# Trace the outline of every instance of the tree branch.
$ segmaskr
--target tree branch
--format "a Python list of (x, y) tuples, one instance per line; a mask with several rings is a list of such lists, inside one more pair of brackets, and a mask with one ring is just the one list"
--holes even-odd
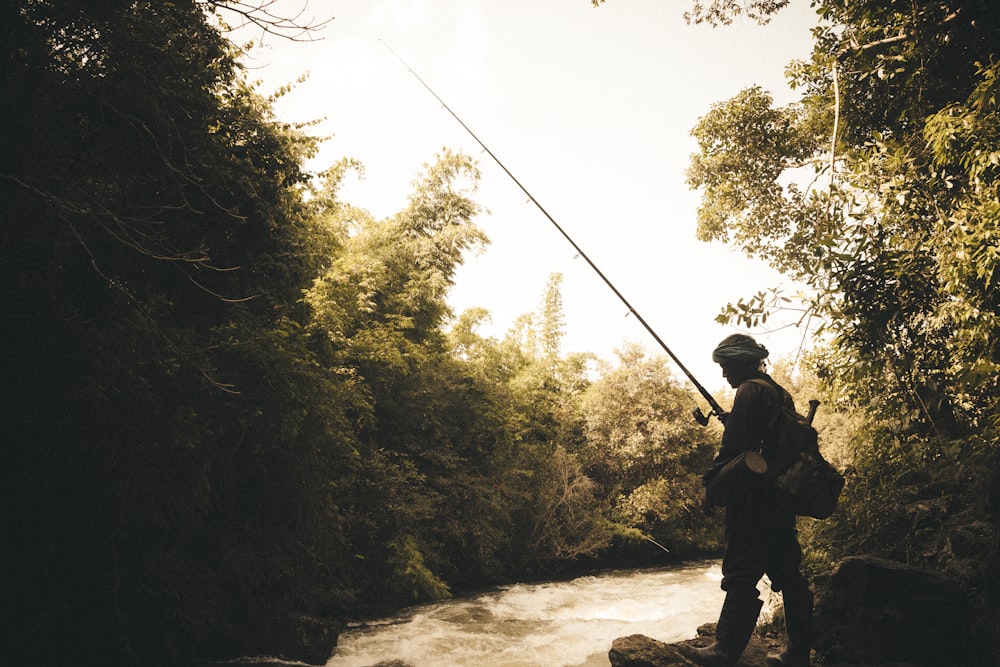
[[(861, 45), (860, 46), (852, 36), (850, 44), (844, 46), (836, 53), (835, 57), (837, 61), (844, 59), (847, 55), (860, 53), (901, 42), (911, 37), (910, 33), (901, 33), (897, 35), (888, 37)], [(958, 18), (962, 10), (958, 9), (941, 20), (938, 26), (943, 26)]]
[(312, 42), (321, 39), (315, 35), (333, 21), (333, 16), (320, 20), (313, 18), (303, 21), (303, 16), (309, 0), (304, 1), (302, 8), (293, 16), (281, 16), (271, 10), (278, 0), (196, 0), (197, 4), (204, 5), (214, 10), (221, 10), (239, 16), (240, 25), (223, 29), (231, 32), (250, 25), (257, 26), (263, 33), (270, 34), (295, 42)]

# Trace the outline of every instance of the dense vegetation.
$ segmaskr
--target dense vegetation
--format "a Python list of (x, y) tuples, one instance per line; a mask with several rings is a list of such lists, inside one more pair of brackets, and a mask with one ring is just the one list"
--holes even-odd
[[(560, 278), (554, 276), (538, 312), (527, 315), (503, 341), (477, 335), (477, 311), (454, 318), (444, 299), (464, 252), (487, 241), (475, 226), (477, 166), (466, 156), (444, 152), (423, 168), (406, 208), (381, 221), (338, 198), (338, 185), (357, 164), (347, 159), (319, 175), (306, 174), (301, 166), (317, 147), (307, 128), (283, 124), (243, 76), (236, 50), (216, 26), (212, 2), (49, 2), (22, 0), (0, 9), (3, 132), (0, 154), (0, 302), (2, 453), (2, 661), (11, 664), (170, 664), (186, 658), (269, 651), (289, 618), (301, 614), (349, 619), (377, 605), (402, 605), (489, 583), (558, 573), (575, 559), (592, 557), (613, 542), (631, 546), (636, 563), (664, 554), (642, 537), (667, 545), (679, 555), (700, 548), (707, 528), (693, 517), (700, 492), (691, 475), (712, 456), (711, 440), (695, 440), (686, 415), (691, 402), (660, 362), (629, 353), (628, 369), (591, 382), (593, 359), (560, 357)], [(620, 387), (630, 391), (629, 416), (617, 415)], [(602, 456), (606, 440), (613, 441), (614, 459)]]
[[(382, 221), (340, 199), (339, 184), (356, 163), (348, 159), (317, 175), (302, 168), (317, 146), (307, 127), (283, 124), (244, 77), (238, 56), (213, 17), (227, 3), (21, 0), (0, 7), (0, 213), (1, 451), (0, 455), (3, 658), (13, 664), (171, 664), (185, 658), (268, 650), (288, 616), (303, 614), (341, 618), (499, 581), (565, 572), (578, 563), (651, 562), (665, 544), (677, 558), (718, 548), (718, 522), (701, 512), (698, 475), (712, 456), (718, 433), (696, 427), (688, 417), (695, 400), (671, 375), (666, 361), (626, 348), (614, 364), (559, 352), (562, 329), (559, 276), (553, 276), (540, 305), (501, 340), (476, 333), (484, 312), (451, 313), (445, 298), (464, 253), (488, 241), (476, 227), (476, 163), (446, 150), (423, 167), (406, 208)], [(848, 553), (877, 553), (959, 574), (997, 608), (998, 396), (997, 305), (997, 53), (1000, 19), (992, 1), (906, 2), (816, 2), (821, 18), (813, 60), (790, 67), (802, 103), (775, 109), (766, 91), (750, 89), (708, 111), (697, 128), (690, 182), (704, 192), (699, 234), (736, 244), (811, 287), (810, 312), (825, 323), (826, 345), (811, 361), (815, 377), (782, 379), (826, 393), (825, 438), (850, 473), (845, 510), (832, 521), (809, 526), (812, 561), (818, 569)], [(763, 293), (722, 313), (751, 326), (782, 302)], [(741, 4), (721, 0), (692, 8), (692, 18), (723, 22)], [(765, 18), (784, 2), (748, 2), (752, 15)]]
[[(844, 452), (850, 473), (844, 510), (832, 520), (813, 526), (814, 546), (825, 560), (871, 552), (960, 576), (992, 612), (982, 619), (983, 630), (999, 648), (998, 514), (1000, 510), (1000, 346), (1000, 289), (1000, 202), (997, 181), (1000, 159), (998, 89), (1000, 34), (1000, 5), (990, 0), (815, 0), (819, 19), (811, 60), (791, 64), (786, 74), (802, 95), (798, 103), (776, 108), (767, 92), (753, 87), (711, 108), (693, 131), (700, 150), (692, 159), (688, 182), (703, 193), (698, 236), (734, 244), (809, 287), (808, 312), (824, 323), (825, 348), (813, 360), (814, 372), (834, 404), (853, 415), (860, 428)], [(717, 0), (693, 3), (692, 19), (724, 23), (741, 10), (764, 20), (788, 2)], [(720, 317), (752, 325), (783, 304), (781, 293), (763, 291), (727, 308)]]

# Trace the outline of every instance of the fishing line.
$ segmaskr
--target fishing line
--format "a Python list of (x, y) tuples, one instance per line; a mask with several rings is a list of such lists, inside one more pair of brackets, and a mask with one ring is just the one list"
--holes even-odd
[[(536, 207), (571, 245), (626, 307), (694, 385), (712, 408), (711, 414), (717, 416), (721, 420), (724, 413), (721, 407), (632, 305), (601, 270), (516, 177), (461, 118), (451, 108), (385, 41), (379, 38), (379, 40), (385, 47), (417, 80), (442, 106), (481, 147), (521, 190)], [(708, 423), (708, 418), (701, 415), (700, 410), (695, 410), (695, 418), (704, 425)]]

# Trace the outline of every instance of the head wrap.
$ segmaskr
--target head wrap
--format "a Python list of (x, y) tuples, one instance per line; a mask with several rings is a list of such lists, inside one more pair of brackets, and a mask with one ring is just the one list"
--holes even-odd
[(734, 334), (722, 340), (712, 354), (713, 361), (719, 364), (757, 362), (767, 357), (769, 353), (765, 347), (755, 341), (752, 337), (742, 334)]

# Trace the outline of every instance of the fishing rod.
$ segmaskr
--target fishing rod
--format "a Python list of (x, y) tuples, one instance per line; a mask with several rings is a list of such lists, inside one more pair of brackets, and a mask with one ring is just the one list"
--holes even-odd
[(378, 39), (385, 47), (417, 80), (465, 130), (510, 178), (597, 274), (626, 307), (694, 385), (709, 404), (712, 409), (709, 415), (705, 416), (698, 407), (692, 413), (695, 419), (703, 426), (707, 425), (712, 414), (722, 421), (725, 413), (719, 404), (671, 350), (654, 330), (601, 270), (516, 177), (459, 116), (448, 105), (385, 41)]

